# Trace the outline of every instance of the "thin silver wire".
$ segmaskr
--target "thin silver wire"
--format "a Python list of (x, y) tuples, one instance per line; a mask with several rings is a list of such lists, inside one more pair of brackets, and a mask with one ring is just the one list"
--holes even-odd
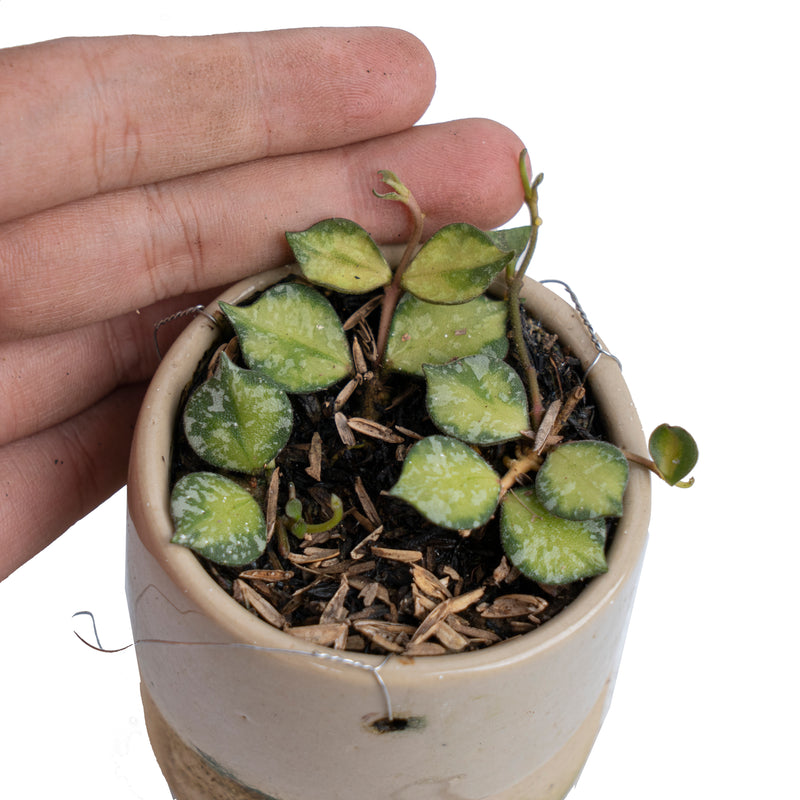
[(245, 649), (268, 653), (297, 656), (305, 656), (325, 660), (371, 672), (378, 684), (386, 706), (388, 722), (394, 721), (393, 706), (388, 688), (380, 672), (392, 657), (389, 653), (381, 663), (375, 666), (347, 657), (318, 651), (307, 652), (285, 648), (271, 648), (252, 644), (237, 642), (227, 643), (223, 642), (177, 641), (152, 638), (142, 638), (120, 648), (112, 649), (105, 649), (100, 642), (94, 615), (89, 611), (80, 611), (75, 613), (73, 617), (85, 615), (90, 617), (97, 646), (89, 642), (76, 631), (73, 631), (77, 638), (85, 645), (94, 650), (105, 653), (119, 653), (134, 646), (154, 644), (231, 648)]
[(171, 315), (160, 320), (154, 326), (153, 335), (156, 352), (160, 361), (163, 357), (158, 340), (158, 332), (164, 325), (186, 316), (200, 314), (204, 316), (217, 326), (217, 320), (209, 313), (205, 309), (205, 305), (199, 304), (198, 305), (176, 312)]
[(614, 360), (622, 372), (622, 365), (620, 359), (612, 353), (603, 347), (597, 335), (575, 293), (567, 283), (559, 279), (546, 279), (538, 282), (543, 284), (554, 283), (561, 285), (569, 295), (576, 310), (579, 314), (591, 338), (593, 344), (598, 353), (596, 357), (585, 371), (585, 377), (588, 377), (590, 372), (604, 354)]

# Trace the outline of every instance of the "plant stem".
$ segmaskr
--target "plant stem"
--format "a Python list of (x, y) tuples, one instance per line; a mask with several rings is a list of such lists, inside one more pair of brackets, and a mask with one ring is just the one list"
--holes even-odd
[(538, 429), (545, 412), (535, 367), (533, 365), (525, 342), (520, 305), (520, 294), (525, 273), (531, 262), (538, 238), (538, 230), (542, 223), (538, 213), (538, 187), (543, 179), (543, 174), (539, 174), (534, 181), (530, 183), (525, 163), (526, 151), (522, 150), (519, 165), (524, 187), (525, 203), (529, 210), (531, 218), (531, 232), (525, 254), (509, 285), (507, 299), (512, 335), (518, 358), (522, 366), (523, 377), (527, 385), (531, 408), (530, 413), (533, 431)]
[[(667, 482), (663, 475), (653, 460), (638, 455), (622, 448), (622, 452), (629, 461), (645, 467), (658, 477)], [(687, 481), (679, 481), (673, 485), (682, 488), (689, 488), (694, 484), (694, 478)]]
[(501, 499), (514, 485), (520, 477), (531, 471), (537, 470), (541, 467), (543, 460), (543, 456), (532, 449), (529, 449), (511, 462), (507, 471), (503, 476), (501, 480)]
[(538, 378), (536, 370), (531, 361), (524, 339), (520, 309), (520, 285), (515, 279), (509, 290), (508, 302), (511, 316), (512, 336), (522, 368), (523, 378), (527, 386), (531, 408), (530, 413), (533, 431), (537, 430), (544, 416), (545, 410), (538, 383)]
[(425, 217), (413, 195), (409, 192), (407, 197), (404, 201), (412, 215), (414, 223), (414, 229), (398, 266), (395, 271), (392, 282), (384, 291), (378, 329), (377, 346), (377, 369), (381, 366), (385, 353), (391, 321), (396, 307), (403, 292), (401, 285), (403, 275), (411, 261), (422, 236), (424, 221)]
[(399, 264), (394, 273), (392, 282), (384, 291), (382, 302), (381, 315), (378, 328), (376, 369), (380, 369), (384, 357), (392, 316), (402, 294), (401, 282), (404, 272), (410, 263), (422, 236), (425, 216), (413, 195), (403, 183), (392, 172), (382, 169), (379, 173), (383, 181), (395, 191), (382, 194), (374, 191), (377, 197), (401, 202), (409, 209), (414, 225), (412, 233)]
[(404, 273), (411, 262), (422, 237), (425, 215), (414, 197), (404, 184), (392, 173), (382, 169), (379, 174), (384, 182), (395, 191), (382, 194), (374, 191), (377, 197), (401, 202), (408, 208), (413, 220), (413, 230), (399, 263), (394, 272), (392, 282), (385, 288), (381, 303), (381, 313), (377, 329), (376, 356), (373, 365), (375, 379), (368, 382), (363, 401), (364, 416), (370, 419), (376, 419), (375, 409), (376, 401), (383, 385), (383, 363), (392, 319), (398, 303), (403, 293), (401, 283)]
[(660, 472), (654, 461), (645, 457), (640, 456), (624, 449), (622, 449), (623, 454), (630, 462), (638, 464), (645, 467), (659, 477), (663, 479), (663, 477)]

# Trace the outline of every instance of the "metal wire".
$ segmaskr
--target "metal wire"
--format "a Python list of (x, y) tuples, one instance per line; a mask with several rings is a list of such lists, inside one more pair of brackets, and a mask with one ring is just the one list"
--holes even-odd
[(586, 378), (603, 355), (607, 356), (613, 359), (622, 371), (622, 365), (620, 359), (603, 347), (597, 335), (575, 293), (567, 283), (559, 279), (547, 279), (538, 281), (543, 284), (554, 283), (561, 285), (569, 295), (576, 310), (580, 316), (591, 338), (591, 340), (598, 354), (593, 361), (585, 371)]
[(211, 321), (215, 326), (218, 324), (216, 319), (204, 309), (206, 307), (199, 303), (198, 305), (178, 311), (156, 323), (153, 332), (155, 349), (160, 362), (163, 356), (158, 341), (158, 331), (165, 325), (186, 316), (201, 314)]
[(90, 616), (97, 645), (90, 643), (75, 630), (75, 636), (85, 645), (96, 651), (106, 653), (119, 653), (134, 646), (158, 644), (176, 646), (247, 649), (261, 652), (295, 656), (304, 656), (324, 660), (367, 671), (372, 673), (383, 696), (387, 712), (387, 721), (394, 721), (393, 707), (389, 690), (380, 672), (392, 657), (389, 653), (377, 667), (352, 658), (331, 653), (316, 651), (308, 652), (284, 648), (273, 648), (238, 642), (214, 642), (166, 640), (154, 638), (142, 638), (120, 648), (106, 649), (101, 645), (94, 616), (91, 611), (78, 611), (72, 617), (83, 615)]

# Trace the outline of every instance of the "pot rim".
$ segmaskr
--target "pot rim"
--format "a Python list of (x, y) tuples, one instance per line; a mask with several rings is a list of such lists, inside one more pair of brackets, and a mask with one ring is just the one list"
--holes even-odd
[[(205, 315), (198, 315), (183, 331), (165, 355), (146, 392), (134, 434), (128, 480), (128, 513), (142, 543), (186, 596), (235, 641), (262, 648), (323, 654), (377, 668), (387, 657), (333, 649), (306, 642), (255, 617), (215, 583), (189, 549), (170, 543), (172, 524), (169, 512), (169, 470), (173, 429), (182, 393), (194, 374), (199, 358), (215, 344), (219, 330)], [(475, 651), (415, 658), (401, 656), (390, 659), (387, 668), (399, 663), (417, 673), (443, 674), (454, 671), (479, 670), (531, 657), (543, 650), (556, 646), (574, 630), (588, 624), (594, 615), (614, 600), (629, 580), (636, 577), (646, 543), (650, 509), (650, 474), (643, 468), (633, 467), (625, 494), (625, 508), (609, 550), (609, 572), (592, 579), (578, 597), (553, 618), (529, 633)], [(646, 452), (644, 436), (639, 419), (617, 363), (606, 355), (598, 360), (587, 378), (604, 418), (612, 442), (631, 451)], [(526, 278), (522, 294), (527, 306), (535, 306), (535, 316), (567, 344), (586, 370), (595, 360), (598, 353), (579, 314), (563, 300), (541, 284)], [(209, 314), (219, 311), (218, 300), (236, 304), (292, 273), (290, 266), (248, 277), (227, 289), (206, 309)]]

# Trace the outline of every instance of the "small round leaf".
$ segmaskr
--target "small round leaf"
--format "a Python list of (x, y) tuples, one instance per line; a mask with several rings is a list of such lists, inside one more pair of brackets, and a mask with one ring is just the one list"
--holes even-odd
[(325, 388), (349, 375), (353, 370), (350, 352), (341, 322), (331, 304), (317, 290), (298, 284), (287, 283), (276, 285), (267, 291), (252, 305), (243, 308), (223, 303), (219, 304), (231, 322), (238, 336), (244, 360), (250, 368), (263, 372), (282, 388), (291, 393), (312, 392)]
[(451, 304), (462, 303), (479, 296), (487, 289), (492, 280), (515, 256), (514, 252), (505, 252), (496, 247), (489, 236), (479, 229), (465, 223), (454, 223), (439, 230), (425, 243), (406, 270), (401, 281), (403, 288), (427, 302)]
[(677, 485), (693, 469), (698, 459), (698, 447), (693, 437), (684, 428), (662, 424), (653, 431), (649, 440), (649, 451), (661, 475), (669, 485)]
[(442, 527), (458, 530), (480, 527), (490, 519), (499, 501), (500, 478), (485, 461), (467, 445), (460, 441), (444, 436), (434, 435), (417, 442), (407, 454), (399, 480), (389, 491), (389, 495), (406, 501), (430, 521)]
[(305, 277), (313, 283), (332, 288), (343, 293), (354, 294), (366, 293), (392, 282), (392, 272), (385, 258), (366, 230), (350, 220), (335, 218), (319, 222), (304, 232), (286, 233), (286, 238)]
[(606, 526), (604, 519), (568, 520), (551, 514), (539, 501), (533, 488), (511, 490), (501, 502), (501, 519), (500, 524), (502, 544), (509, 561), (525, 575), (533, 580), (546, 584), (559, 585), (594, 576), (608, 571), (605, 553)]
[(443, 364), (453, 359), (482, 353), (503, 359), (509, 349), (506, 331), (507, 308), (505, 303), (482, 296), (461, 305), (449, 306), (425, 302), (407, 293), (399, 302), (392, 320), (386, 351), (386, 366), (393, 370), (423, 376), (423, 364)]
[(572, 520), (582, 520), (607, 516), (620, 516), (622, 512), (622, 501), (629, 474), (628, 461), (620, 450), (609, 443), (600, 441), (579, 441), (560, 445), (549, 453), (536, 478), (536, 489), (537, 497), (546, 509), (557, 516)]
[(427, 383), (427, 405), (433, 421), (444, 433), (474, 444), (493, 444), (519, 437), (521, 432), (529, 427), (527, 398), (524, 386), (518, 374), (504, 360), (479, 354), (440, 365), (423, 365)]
[(218, 564), (230, 566), (239, 566), (253, 562), (264, 552), (267, 543), (265, 518), (257, 502), (245, 489), (229, 479), (216, 473), (200, 472), (186, 475), (175, 484), (171, 496), (170, 509), (175, 528), (172, 543), (187, 547)]
[(189, 444), (199, 456), (214, 466), (233, 471), (256, 474), (279, 453), (289, 439), (293, 421), (291, 404), (286, 393), (264, 375), (235, 366), (223, 353), (218, 372), (196, 390), (186, 403), (183, 418), (184, 430)]

